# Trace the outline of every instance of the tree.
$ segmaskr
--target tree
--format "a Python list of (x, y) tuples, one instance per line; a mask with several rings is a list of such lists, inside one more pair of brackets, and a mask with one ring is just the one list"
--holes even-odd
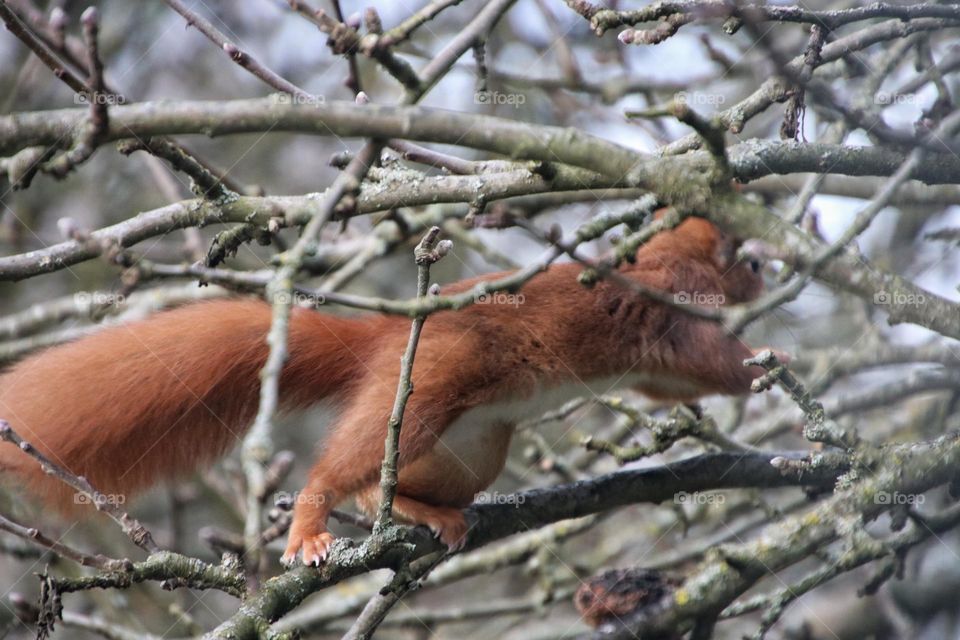
[[(0, 123), (2, 200), (0, 357), (5, 363), (43, 347), (194, 300), (237, 294), (267, 296), (274, 315), (256, 422), (237, 452), (214, 469), (133, 506), (33, 454), (107, 516), (64, 524), (9, 500), (0, 511), (6, 601), (0, 619), (13, 635), (50, 634), (57, 625), (104, 637), (349, 637), (471, 634), (477, 637), (741, 637), (804, 632), (803, 637), (904, 637), (955, 633), (953, 588), (960, 576), (955, 502), (960, 390), (960, 311), (957, 292), (960, 186), (960, 113), (954, 108), (960, 5), (941, 3), (793, 6), (686, 0), (620, 10), (578, 0), (435, 0), (418, 5), (379, 3), (361, 16), (335, 0), (325, 11), (305, 3), (102, 3), (99, 9), (5, 0), (2, 81), (8, 96)], [(428, 285), (499, 268), (513, 270), (481, 295), (523, 296), (523, 283), (558, 260), (582, 263), (584, 287), (607, 277), (655, 232), (695, 213), (749, 242), (743, 250), (768, 262), (771, 287), (754, 303), (720, 306), (675, 297), (660, 302), (764, 339), (793, 355), (789, 362), (768, 351), (755, 360), (767, 370), (751, 397), (671, 408), (617, 387), (576, 398), (521, 427), (505, 477), (468, 510), (474, 524), (463, 552), (450, 554), (422, 528), (381, 527), (348, 511), (336, 514), (357, 545), (341, 547), (324, 567), (283, 570), (274, 560), (290, 519), (281, 490), (302, 472), (290, 450), (307, 451), (322, 437), (322, 421), (276, 416), (290, 306), (332, 307), (411, 316), (415, 335), (435, 311), (478, 303), (478, 295), (432, 296)], [(398, 389), (394, 429), (402, 417), (407, 388)], [(8, 427), (0, 437), (30, 448)], [(407, 367), (417, 354), (413, 337), (404, 356)]]

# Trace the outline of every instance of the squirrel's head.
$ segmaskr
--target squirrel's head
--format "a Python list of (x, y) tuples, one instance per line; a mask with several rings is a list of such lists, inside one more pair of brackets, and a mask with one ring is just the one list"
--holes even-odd
[[(737, 256), (743, 240), (729, 235), (704, 218), (690, 217), (674, 228), (657, 235), (651, 243), (666, 245), (674, 255), (712, 264), (718, 272), (727, 303), (738, 303), (750, 301), (758, 297), (763, 289), (760, 260), (754, 258)], [(654, 216), (659, 219), (665, 211), (660, 209)]]

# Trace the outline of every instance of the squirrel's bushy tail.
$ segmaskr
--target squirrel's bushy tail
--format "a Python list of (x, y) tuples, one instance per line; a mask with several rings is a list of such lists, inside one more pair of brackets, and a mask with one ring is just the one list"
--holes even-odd
[[(237, 445), (257, 413), (261, 372), (269, 350), (265, 340), (271, 321), (270, 306), (261, 301), (240, 299), (197, 303), (156, 315), (143, 321), (112, 327), (81, 339), (45, 350), (16, 364), (0, 376), (0, 419), (6, 420), (20, 436), (66, 470), (86, 477), (101, 493), (124, 499), (160, 481), (190, 472)], [(288, 349), (290, 356), (281, 379), (281, 397), (286, 404), (305, 404), (346, 390), (370, 342), (366, 323), (294, 308), (290, 326)], [(56, 506), (67, 508), (76, 501), (72, 489), (42, 472), (38, 463), (11, 444), (0, 442), (0, 482), (15, 482)]]

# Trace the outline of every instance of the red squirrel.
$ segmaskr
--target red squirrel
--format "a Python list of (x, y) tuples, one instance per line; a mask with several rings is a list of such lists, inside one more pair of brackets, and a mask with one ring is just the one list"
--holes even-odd
[[(462, 509), (493, 482), (504, 466), (513, 426), (571, 397), (629, 386), (662, 400), (691, 401), (708, 394), (743, 394), (764, 370), (741, 364), (755, 352), (714, 322), (698, 318), (609, 280), (588, 288), (578, 283), (579, 264), (556, 264), (532, 278), (510, 304), (475, 304), (461, 310), (437, 312), (427, 318), (413, 368), (414, 391), (407, 405), (401, 433), (399, 484), (393, 510), (401, 522), (426, 525), (452, 549), (463, 544), (467, 529)], [(271, 323), (270, 305), (255, 299), (228, 299), (190, 304), (131, 324), (115, 326), (28, 357), (0, 374), (0, 413), (24, 439), (71, 472), (85, 476), (100, 492), (125, 496), (208, 465), (238, 443), (258, 410), (259, 373), (269, 352), (265, 339)], [(325, 525), (332, 508), (353, 495), (366, 512), (375, 511), (379, 497), (378, 481), (386, 431), (410, 328), (410, 319), (396, 316), (341, 317), (295, 307), (289, 327), (289, 357), (279, 381), (283, 409), (303, 408), (322, 400), (334, 400), (339, 413), (296, 504), (284, 560), (290, 563), (299, 552), (307, 565), (323, 562), (334, 538)], [(716, 296), (729, 304), (753, 300), (763, 287), (757, 261), (736, 259), (738, 243), (703, 218), (689, 218), (676, 228), (656, 235), (618, 270), (625, 277), (670, 294), (685, 292)], [(56, 506), (73, 503), (71, 488), (42, 472), (37, 462), (15, 447), (0, 445), (0, 477), (13, 475), (19, 483)], [(501, 273), (450, 284), (443, 292), (454, 294)]]

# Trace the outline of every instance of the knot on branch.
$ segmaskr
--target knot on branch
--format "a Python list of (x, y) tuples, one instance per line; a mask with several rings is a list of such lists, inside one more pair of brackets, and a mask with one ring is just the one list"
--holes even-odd
[(345, 23), (337, 22), (333, 22), (328, 32), (327, 46), (331, 49), (334, 54), (341, 55), (347, 55), (356, 53), (360, 48), (361, 37), (355, 29)]
[(452, 241), (448, 240), (437, 241), (440, 231), (439, 227), (435, 226), (430, 229), (417, 246), (414, 251), (415, 260), (416, 264), (422, 266), (434, 264), (447, 255), (453, 247)]

